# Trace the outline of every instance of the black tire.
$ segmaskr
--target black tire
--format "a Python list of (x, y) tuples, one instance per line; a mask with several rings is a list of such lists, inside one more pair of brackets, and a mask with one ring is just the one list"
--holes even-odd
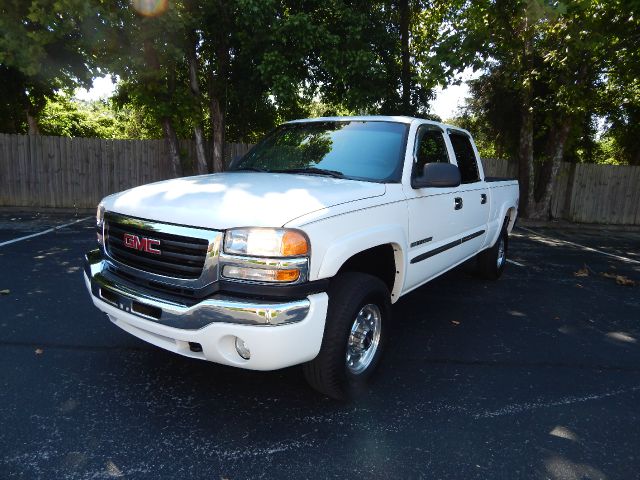
[[(352, 398), (363, 392), (380, 359), (386, 338), (386, 332), (391, 313), (390, 294), (385, 284), (374, 276), (357, 272), (346, 272), (334, 277), (328, 290), (329, 300), (327, 316), (321, 348), (317, 357), (303, 366), (303, 372), (309, 384), (318, 391), (334, 399), (341, 400)], [(381, 318), (379, 340), (370, 360), (362, 371), (353, 374), (353, 366), (347, 367), (347, 347), (356, 318), (364, 308), (366, 313), (372, 309), (371, 305), (377, 306)], [(376, 343), (369, 341), (370, 346)]]
[[(500, 235), (494, 245), (488, 249), (483, 251), (477, 255), (477, 265), (478, 273), (483, 277), (492, 280), (497, 280), (502, 274), (505, 268), (509, 242), (507, 226), (508, 224), (508, 218), (502, 228)], [(502, 247), (504, 254), (501, 256), (500, 253)], [(502, 261), (499, 261), (500, 256)]]

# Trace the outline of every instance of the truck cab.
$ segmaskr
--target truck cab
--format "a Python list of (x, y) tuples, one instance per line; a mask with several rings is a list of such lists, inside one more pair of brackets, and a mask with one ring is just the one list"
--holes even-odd
[(117, 326), (150, 343), (186, 356), (247, 369), (271, 370), (302, 364), (308, 382), (321, 393), (336, 398), (346, 398), (362, 390), (377, 366), (392, 318), (392, 304), (404, 295), (463, 262), (475, 258), (480, 275), (496, 280), (505, 268), (509, 233), (517, 217), (518, 187), (516, 180), (486, 178), (472, 135), (454, 126), (410, 117), (361, 116), (306, 119), (284, 123), (222, 173), (174, 179), (141, 186), (106, 197), (97, 208), (97, 248), (86, 255), (84, 277), (93, 302)]

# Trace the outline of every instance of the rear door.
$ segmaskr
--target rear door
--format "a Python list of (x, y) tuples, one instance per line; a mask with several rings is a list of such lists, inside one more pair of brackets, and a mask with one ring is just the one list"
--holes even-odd
[(461, 174), (461, 183), (455, 199), (459, 222), (464, 228), (461, 237), (462, 241), (460, 246), (456, 247), (460, 258), (466, 258), (478, 252), (484, 244), (486, 236), (487, 224), (490, 212), (490, 201), (488, 188), (484, 181), (478, 159), (470, 137), (466, 132), (454, 129), (448, 129), (448, 137), (458, 166)]

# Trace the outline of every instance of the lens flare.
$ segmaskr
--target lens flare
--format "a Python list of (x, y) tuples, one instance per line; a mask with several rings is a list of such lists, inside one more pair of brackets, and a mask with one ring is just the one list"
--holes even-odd
[(168, 5), (168, 0), (131, 0), (131, 4), (134, 9), (140, 14), (149, 17), (155, 17), (161, 15), (167, 11)]

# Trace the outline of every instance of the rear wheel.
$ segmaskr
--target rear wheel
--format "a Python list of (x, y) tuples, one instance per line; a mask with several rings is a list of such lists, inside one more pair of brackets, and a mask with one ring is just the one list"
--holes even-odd
[(388, 289), (381, 280), (371, 275), (355, 272), (346, 272), (339, 275), (333, 280), (329, 289), (329, 304), (323, 339), (319, 354), (315, 359), (303, 365), (303, 369), (306, 379), (313, 388), (335, 399), (343, 399), (355, 396), (365, 390), (368, 381), (380, 360), (386, 336), (386, 329), (391, 310)]
[(488, 279), (495, 280), (501, 276), (505, 267), (508, 249), (508, 232), (507, 228), (508, 222), (508, 218), (504, 224), (499, 237), (494, 245), (490, 248), (478, 254), (477, 259), (477, 265), (479, 273), (484, 277)]

